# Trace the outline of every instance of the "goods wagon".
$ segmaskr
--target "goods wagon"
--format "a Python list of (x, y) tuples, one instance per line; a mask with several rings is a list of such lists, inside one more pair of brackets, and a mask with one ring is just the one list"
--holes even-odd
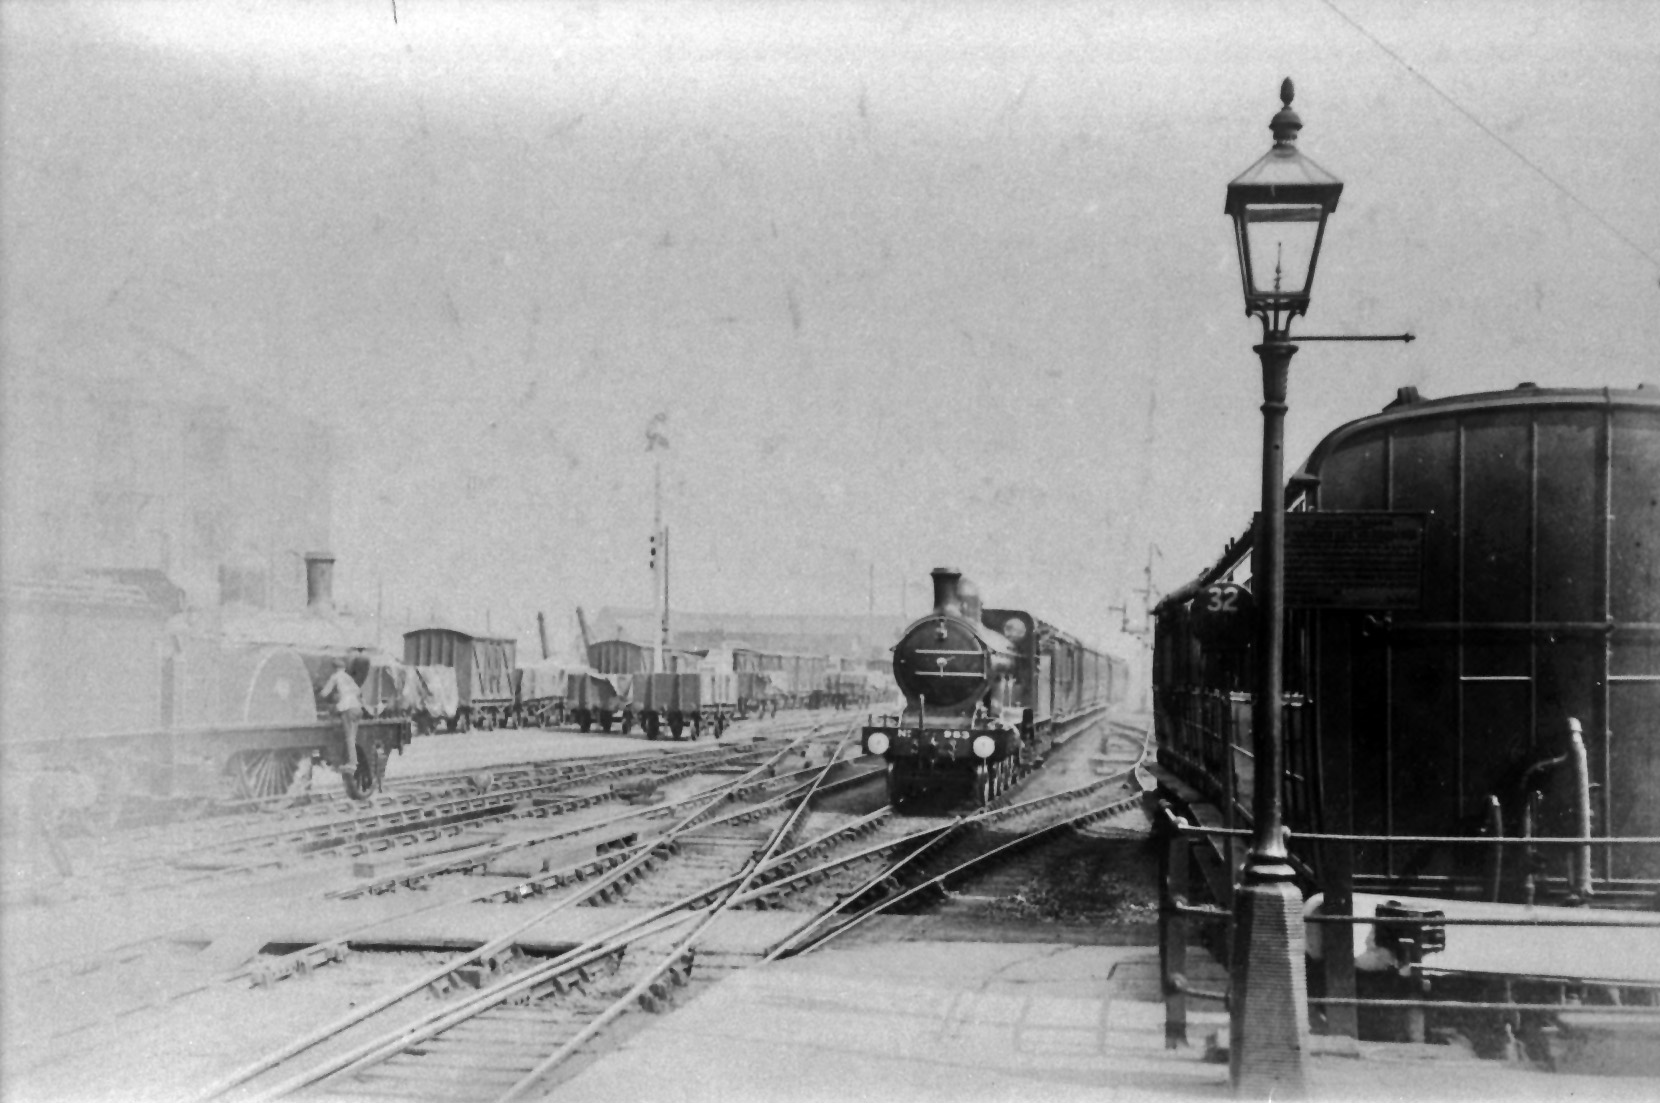
[(558, 660), (544, 660), (518, 668), (514, 679), (518, 725), (528, 727), (555, 727), (564, 723), (566, 718), (566, 706), (571, 668)]
[(516, 720), (513, 674), (515, 669), (516, 640), (476, 636), (456, 628), (433, 626), (404, 633), (404, 663), (413, 666), (447, 666), (455, 671), (458, 696), (457, 714), (450, 724), (451, 730), (466, 730), (475, 725), (486, 730), (500, 726), (511, 726)]

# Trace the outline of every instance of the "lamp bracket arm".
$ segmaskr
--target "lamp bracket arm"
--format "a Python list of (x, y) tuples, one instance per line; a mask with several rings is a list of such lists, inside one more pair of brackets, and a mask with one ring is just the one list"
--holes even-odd
[(1417, 339), (1415, 334), (1408, 332), (1403, 334), (1391, 335), (1307, 335), (1299, 334), (1291, 339), (1298, 343), (1313, 341), (1341, 342), (1346, 341), (1362, 342), (1371, 341), (1397, 341), (1405, 343), (1409, 343)]

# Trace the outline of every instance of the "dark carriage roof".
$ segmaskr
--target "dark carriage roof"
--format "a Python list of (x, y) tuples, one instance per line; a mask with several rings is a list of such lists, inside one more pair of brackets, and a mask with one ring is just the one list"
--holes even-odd
[[(1317, 476), (1318, 471), (1328, 457), (1355, 435), (1384, 427), (1407, 424), (1413, 421), (1466, 413), (1472, 414), (1516, 409), (1579, 408), (1636, 409), (1660, 411), (1660, 388), (1639, 384), (1632, 388), (1542, 388), (1530, 382), (1506, 390), (1479, 392), (1432, 399), (1420, 398), (1415, 388), (1401, 388), (1396, 398), (1379, 412), (1346, 422), (1324, 436), (1286, 484), (1284, 501), (1289, 506)], [(1201, 589), (1234, 569), (1251, 551), (1254, 533), (1249, 525), (1241, 536), (1229, 542), (1221, 556), (1192, 580), (1166, 594), (1153, 609), (1155, 616), (1187, 602)]]
[(1660, 409), (1660, 389), (1639, 385), (1634, 388), (1543, 388), (1527, 382), (1511, 389), (1450, 396), (1433, 399), (1418, 398), (1415, 388), (1402, 388), (1396, 399), (1378, 413), (1364, 416), (1339, 426), (1324, 437), (1289, 481), (1287, 496), (1288, 503), (1299, 490), (1299, 482), (1317, 471), (1326, 458), (1354, 435), (1381, 427), (1451, 414), (1493, 412), (1519, 408), (1583, 408), (1587, 407)]

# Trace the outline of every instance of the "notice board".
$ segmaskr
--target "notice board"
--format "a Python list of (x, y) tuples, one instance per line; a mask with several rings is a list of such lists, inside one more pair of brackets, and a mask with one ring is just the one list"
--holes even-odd
[(1421, 605), (1426, 514), (1393, 512), (1314, 512), (1292, 512), (1285, 515), (1285, 569), (1284, 604), (1288, 607), (1368, 609), (1416, 609)]

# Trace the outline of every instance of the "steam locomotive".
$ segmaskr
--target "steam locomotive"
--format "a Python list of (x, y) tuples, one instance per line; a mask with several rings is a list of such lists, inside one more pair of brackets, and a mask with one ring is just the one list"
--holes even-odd
[(1123, 700), (1130, 679), (1127, 662), (1098, 651), (1022, 610), (983, 608), (977, 588), (956, 570), (944, 567), (933, 570), (934, 609), (908, 626), (893, 650), (893, 675), (905, 699), (901, 713), (873, 717), (861, 734), (864, 752), (886, 758), (888, 794), (895, 808), (903, 808), (925, 793), (969, 789), (975, 805), (984, 805), (1008, 789), (1023, 771), (1041, 762), (1061, 729)]

